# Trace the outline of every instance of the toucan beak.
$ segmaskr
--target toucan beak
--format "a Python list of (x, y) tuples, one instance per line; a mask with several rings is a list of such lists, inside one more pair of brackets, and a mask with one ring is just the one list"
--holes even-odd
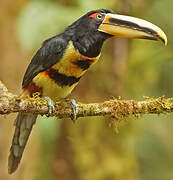
[(135, 38), (146, 39), (162, 41), (166, 46), (167, 44), (167, 38), (165, 34), (160, 28), (153, 24), (149, 22), (138, 18), (127, 16), (109, 13), (107, 13), (101, 25), (99, 26), (98, 30), (105, 33), (116, 36), (116, 37), (129, 38)]

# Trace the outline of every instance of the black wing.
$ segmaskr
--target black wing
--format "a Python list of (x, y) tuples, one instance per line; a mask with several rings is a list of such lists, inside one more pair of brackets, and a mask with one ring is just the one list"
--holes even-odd
[(39, 73), (44, 71), (49, 68), (55, 64), (60, 60), (63, 55), (65, 49), (67, 45), (68, 41), (60, 36), (56, 36), (54, 37), (49, 39), (44, 42), (41, 48), (40, 48), (32, 59), (25, 73), (22, 84), (22, 87), (25, 88), (32, 79)]

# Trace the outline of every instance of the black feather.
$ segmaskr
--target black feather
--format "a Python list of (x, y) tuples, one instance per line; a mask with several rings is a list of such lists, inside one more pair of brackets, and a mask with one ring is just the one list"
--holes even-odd
[(25, 88), (28, 84), (37, 74), (46, 70), (58, 62), (61, 58), (63, 54), (68, 43), (68, 39), (64, 38), (63, 35), (59, 35), (49, 39), (44, 42), (42, 47), (40, 48), (32, 59), (31, 62), (28, 67), (23, 80), (22, 87)]
[(52, 80), (54, 80), (54, 82), (58, 84), (58, 85), (62, 87), (65, 86), (69, 86), (73, 85), (73, 84), (78, 82), (79, 81), (81, 77), (69, 76), (66, 75), (58, 72), (58, 70), (50, 68), (49, 71), (49, 75)]

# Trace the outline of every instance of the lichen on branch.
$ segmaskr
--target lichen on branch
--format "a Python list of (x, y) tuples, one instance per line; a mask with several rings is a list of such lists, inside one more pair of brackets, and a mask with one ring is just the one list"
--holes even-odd
[[(169, 113), (173, 112), (173, 98), (158, 97), (160, 98), (146, 98), (142, 101), (128, 100), (114, 99), (99, 103), (92, 103), (86, 104), (77, 102), (78, 106), (78, 117), (97, 116), (107, 116), (111, 117), (110, 119), (110, 123), (115, 122), (121, 121), (129, 116), (136, 116), (146, 114), (162, 114)], [(46, 100), (37, 96), (31, 98), (29, 97), (21, 98), (9, 92), (5, 86), (0, 80), (0, 115), (16, 112), (23, 112), (30, 113), (39, 114), (43, 115), (48, 113), (48, 105)], [(52, 115), (62, 119), (66, 118), (70, 118), (72, 111), (71, 105), (66, 102), (67, 101), (62, 101), (64, 100), (55, 102), (55, 109)]]

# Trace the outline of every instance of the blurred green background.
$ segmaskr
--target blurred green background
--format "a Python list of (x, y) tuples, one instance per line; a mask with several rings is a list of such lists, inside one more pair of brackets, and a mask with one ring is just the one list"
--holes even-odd
[[(41, 45), (42, 41), (49, 37), (59, 33), (74, 21), (89, 10), (100, 8), (108, 8), (122, 14), (126, 14), (142, 18), (152, 22), (162, 28), (168, 36), (168, 46), (164, 47), (161, 43), (144, 40), (111, 39), (104, 44), (102, 56), (98, 63), (88, 71), (70, 97), (82, 102), (98, 102), (120, 96), (124, 99), (133, 99), (140, 100), (145, 96), (156, 97), (164, 95), (167, 97), (173, 97), (173, 85), (172, 81), (173, 69), (173, 35), (172, 31), (173, 27), (172, 19), (173, 11), (173, 1), (169, 0), (75, 0), (20, 0), (16, 1), (6, 0), (1, 0), (0, 11), (0, 78), (13, 93), (19, 94), (24, 73), (33, 55)], [(0, 180), (8, 180), (12, 179), (21, 180), (65, 180), (173, 180), (173, 143), (172, 139), (173, 125), (173, 115), (152, 115), (144, 116), (138, 119), (131, 118), (128, 122), (119, 129), (118, 135), (109, 126), (106, 119), (102, 117), (82, 118), (74, 124), (70, 121), (62, 120), (39, 118), (31, 136), (18, 171), (12, 176), (7, 175), (7, 161), (12, 135), (14, 131), (13, 122), (15, 118), (16, 114), (11, 114), (0, 118)]]

